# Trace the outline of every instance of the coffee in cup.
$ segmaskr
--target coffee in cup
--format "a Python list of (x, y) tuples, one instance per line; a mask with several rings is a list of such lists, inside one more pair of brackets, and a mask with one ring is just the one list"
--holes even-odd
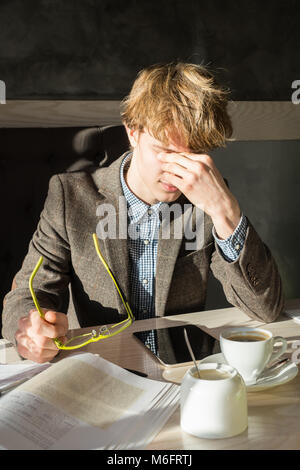
[(265, 341), (266, 340), (268, 339), (268, 336), (264, 335), (252, 334), (235, 334), (231, 336), (228, 339), (232, 341), (247, 342)]
[[(246, 383), (254, 383), (258, 377), (269, 363), (273, 362), (279, 358), (287, 350), (287, 343), (285, 339), (279, 336), (274, 337), (271, 332), (260, 328), (253, 328), (242, 327), (238, 328), (229, 328), (223, 331), (220, 336), (220, 342), (221, 350), (228, 364), (237, 369)], [(274, 347), (277, 342), (281, 342), (281, 346), (278, 350), (274, 351)]]

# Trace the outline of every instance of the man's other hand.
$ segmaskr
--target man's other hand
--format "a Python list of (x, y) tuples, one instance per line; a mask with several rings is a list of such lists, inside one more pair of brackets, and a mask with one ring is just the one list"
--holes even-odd
[(45, 318), (41, 318), (39, 312), (34, 309), (29, 312), (28, 316), (20, 318), (18, 325), (18, 329), (15, 336), (17, 343), (17, 348), (18, 352), (23, 358), (31, 360), (38, 363), (42, 363), (50, 361), (58, 354), (59, 350), (53, 340), (53, 339), (57, 338), (63, 342), (65, 342), (68, 329), (68, 317), (63, 313), (45, 309), (42, 309), (45, 315)]

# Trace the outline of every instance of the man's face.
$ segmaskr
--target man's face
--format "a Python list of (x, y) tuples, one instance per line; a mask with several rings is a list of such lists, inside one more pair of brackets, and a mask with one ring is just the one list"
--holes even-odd
[(151, 205), (159, 201), (166, 202), (174, 202), (181, 194), (180, 190), (165, 183), (163, 179), (163, 171), (161, 167), (162, 163), (158, 158), (158, 154), (164, 152), (168, 153), (171, 152), (188, 152), (189, 150), (181, 145), (180, 141), (172, 138), (167, 146), (156, 139), (146, 130), (142, 132), (138, 131), (132, 131), (128, 130), (129, 139), (133, 149), (133, 155), (127, 178), (127, 182), (131, 190), (143, 201)]

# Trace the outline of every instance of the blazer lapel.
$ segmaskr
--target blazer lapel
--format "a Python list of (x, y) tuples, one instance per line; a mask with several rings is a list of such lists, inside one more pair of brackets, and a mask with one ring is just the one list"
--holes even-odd
[[(174, 217), (169, 217), (170, 213), (167, 212), (167, 217), (163, 216), (163, 220), (160, 228), (159, 235), (157, 255), (156, 266), (155, 291), (155, 304), (156, 316), (162, 316), (164, 315), (166, 303), (171, 282), (175, 264), (177, 259), (182, 242), (184, 232), (183, 215), (187, 209), (187, 205), (189, 202), (183, 193), (175, 203), (179, 204), (179, 209), (177, 214), (176, 212)], [(171, 235), (167, 238), (162, 238), (164, 227), (168, 233), (167, 223), (169, 226), (169, 233)]]

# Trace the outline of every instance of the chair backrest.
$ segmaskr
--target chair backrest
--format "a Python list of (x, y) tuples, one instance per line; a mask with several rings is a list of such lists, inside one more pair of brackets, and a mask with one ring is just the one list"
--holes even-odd
[(2, 226), (0, 233), (0, 303), (1, 307), (4, 295), (10, 290), (14, 275), (20, 268), (27, 251), (29, 242), (36, 228), (44, 203), (47, 193), (49, 180), (54, 174), (72, 171), (79, 171), (92, 166), (107, 166), (129, 148), (129, 144), (125, 128), (121, 125), (116, 126), (81, 128), (0, 128), (0, 191)]

